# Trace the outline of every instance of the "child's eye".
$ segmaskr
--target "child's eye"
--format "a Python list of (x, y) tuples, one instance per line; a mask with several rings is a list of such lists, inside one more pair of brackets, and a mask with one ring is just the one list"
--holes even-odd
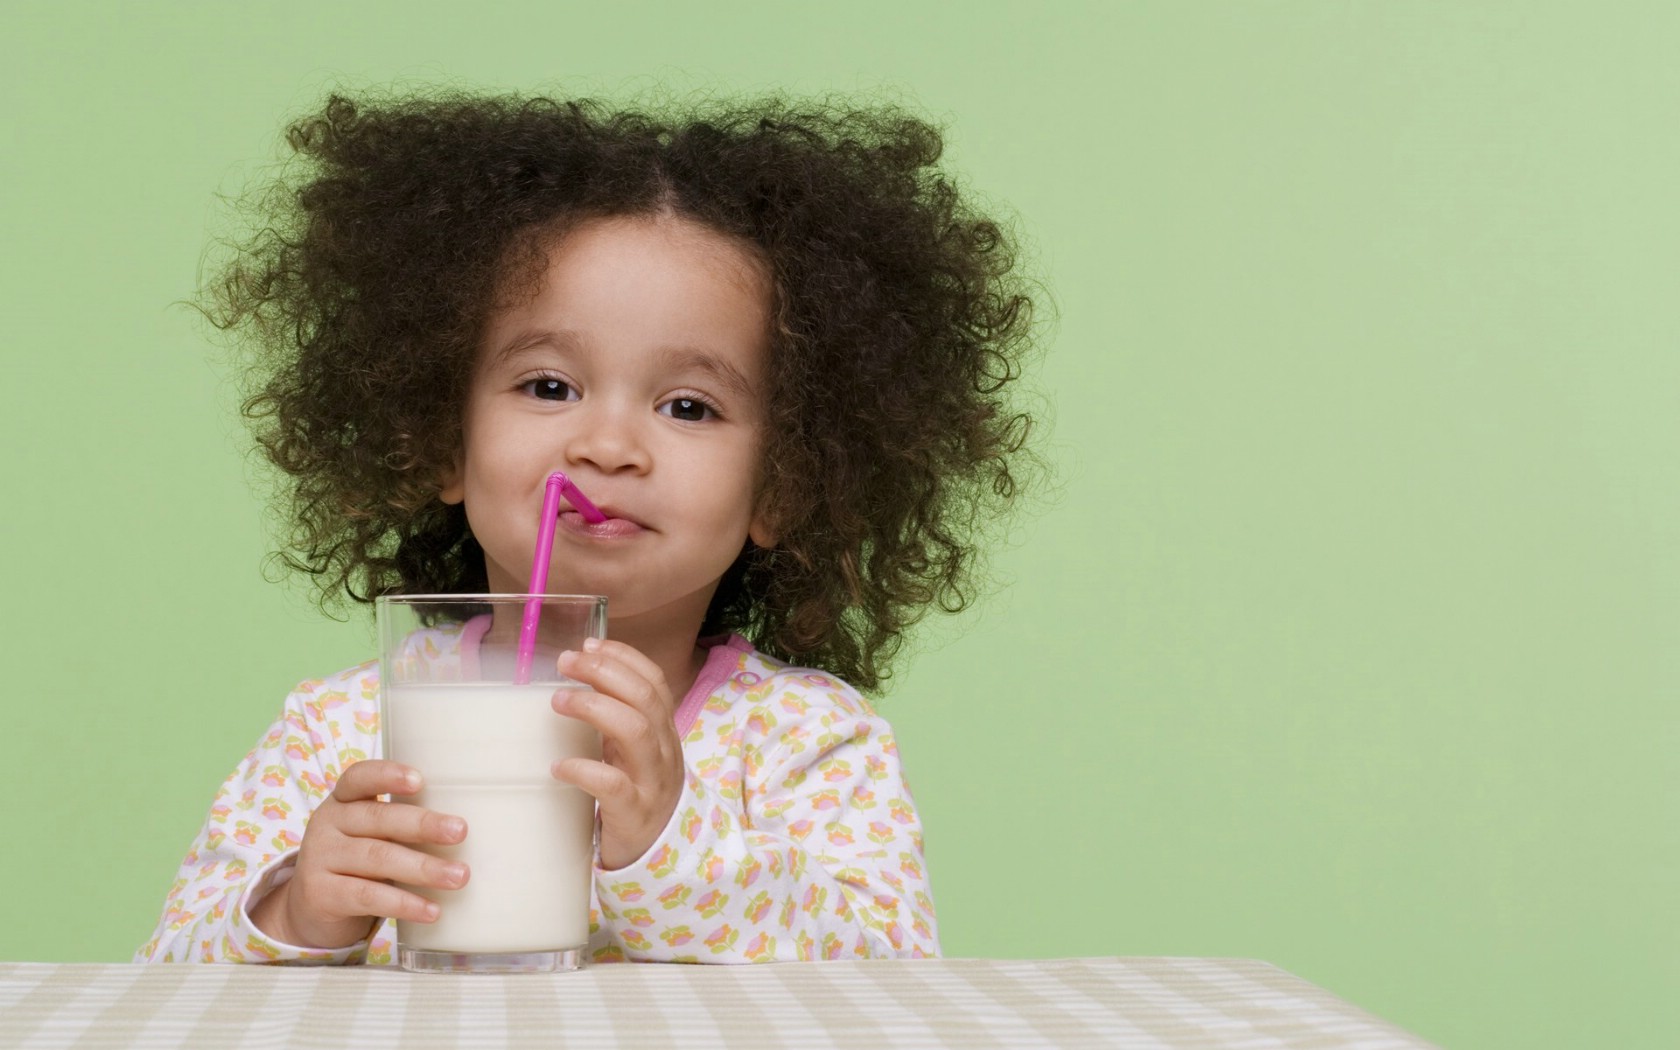
[(552, 378), (538, 378), (522, 384), (523, 388), (539, 399), (555, 401), (568, 401), (577, 399), (577, 393), (571, 385), (563, 380)]
[(678, 397), (666, 402), (659, 406), (660, 411), (678, 420), (697, 422), (716, 415), (715, 409), (707, 403), (696, 398)]

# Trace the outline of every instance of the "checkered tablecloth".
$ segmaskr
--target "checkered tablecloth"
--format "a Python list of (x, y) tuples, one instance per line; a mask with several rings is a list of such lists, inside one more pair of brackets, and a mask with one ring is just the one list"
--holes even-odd
[(391, 968), (292, 968), (236, 966), (0, 963), (0, 1047), (200, 1047), (295, 1050), (317, 1047), (681, 1047), (882, 1047), (1214, 1047), (1411, 1048), (1431, 1045), (1268, 963), (1248, 960), (1177, 958), (1082, 958), (1028, 961), (974, 960), (836, 962), (743, 966), (599, 965), (572, 974), (450, 977), (408, 974)]

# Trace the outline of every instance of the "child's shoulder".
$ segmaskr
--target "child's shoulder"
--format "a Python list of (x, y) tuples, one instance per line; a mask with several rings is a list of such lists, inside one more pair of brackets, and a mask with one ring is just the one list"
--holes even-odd
[(319, 702), (337, 697), (360, 699), (376, 699), (380, 672), (378, 659), (371, 659), (365, 662), (324, 677), (303, 680), (294, 687), (293, 694), (306, 702)]
[[(377, 701), (381, 670), (379, 659), (371, 659), (328, 676), (304, 680), (295, 686), (293, 692), (307, 702), (331, 702), (336, 699)], [(452, 623), (417, 630), (407, 637), (393, 658), (399, 661), (407, 659), (422, 661), (435, 666), (440, 662), (461, 660), (464, 624)]]
[[(707, 690), (697, 711), (684, 704), (677, 713), (678, 730), (702, 777), (727, 776), (736, 757), (746, 763), (738, 773), (757, 779), (783, 777), (790, 767), (851, 762), (837, 753), (842, 750), (866, 754), (871, 768), (880, 767), (897, 749), (892, 725), (875, 712), (868, 700), (851, 683), (821, 669), (795, 665), (760, 652), (736, 636), (731, 638), (724, 653), (714, 647), (707, 670), (726, 672)], [(701, 699), (697, 689), (688, 700)]]
[(820, 669), (791, 664), (759, 651), (743, 638), (735, 634), (723, 643), (735, 657), (723, 679), (712, 692), (708, 710), (715, 712), (741, 707), (749, 708), (768, 705), (779, 709), (803, 713), (811, 709), (837, 710), (851, 715), (872, 716), (876, 713), (867, 698), (847, 681)]

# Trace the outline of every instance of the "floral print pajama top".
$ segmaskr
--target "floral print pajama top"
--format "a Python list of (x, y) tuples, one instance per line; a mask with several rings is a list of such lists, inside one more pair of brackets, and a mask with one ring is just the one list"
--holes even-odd
[[(938, 942), (917, 814), (903, 779), (892, 730), (851, 686), (820, 672), (783, 665), (734, 635), (713, 640), (705, 666), (675, 713), (687, 773), (684, 791), (662, 835), (642, 858), (615, 872), (595, 867), (590, 947), (593, 961), (748, 962), (937, 955)], [(288, 696), (283, 713), (222, 786), (171, 887), (159, 925), (135, 961), (350, 963), (390, 964), (394, 954), (392, 921), (379, 922), (366, 942), (329, 952), (271, 940), (249, 920), (249, 909), (264, 893), (290, 877), (309, 814), (330, 794), (344, 767), (379, 753), (378, 664), (374, 662), (300, 685)], [(448, 644), (477, 645), (470, 626), (449, 631)]]

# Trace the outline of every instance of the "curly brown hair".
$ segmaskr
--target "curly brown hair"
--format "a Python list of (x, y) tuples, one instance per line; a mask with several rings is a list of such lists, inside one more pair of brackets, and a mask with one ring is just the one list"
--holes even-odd
[(324, 605), (388, 593), (469, 593), (487, 589), (485, 562), (461, 507), (440, 502), (437, 481), (458, 450), (469, 373), (487, 316), (538, 279), (541, 238), (588, 218), (675, 212), (755, 247), (770, 273), (773, 298), (766, 445), (758, 498), (780, 540), (772, 550), (748, 547), (713, 597), (702, 633), (736, 629), (771, 656), (822, 667), (868, 689), (885, 679), (907, 629), (932, 605), (956, 612), (973, 597), (978, 536), (1016, 497), (1029, 462), (1029, 418), (1004, 396), (1033, 343), (1031, 281), (1019, 274), (1015, 242), (1002, 224), (977, 212), (939, 167), (941, 131), (896, 107), (773, 98), (625, 112), (591, 101), (433, 93), (362, 102), (337, 94), (286, 132), (294, 160), (250, 202), (258, 221), (206, 285), (205, 311), (214, 325), (239, 337), (255, 361), (244, 412), (267, 459), (290, 478), (282, 497), (290, 525), (283, 563), (314, 577)]

